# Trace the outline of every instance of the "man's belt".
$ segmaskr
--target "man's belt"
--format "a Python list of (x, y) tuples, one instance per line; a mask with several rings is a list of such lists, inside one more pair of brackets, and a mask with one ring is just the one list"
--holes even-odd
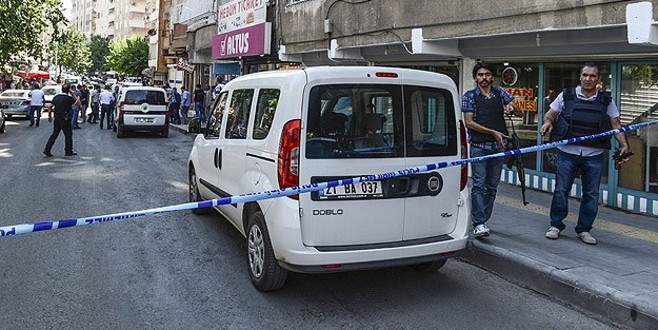
[(472, 142), (471, 145), (473, 147), (477, 147), (483, 149), (495, 150), (499, 150), (501, 149), (497, 142), (493, 141), (488, 141), (486, 142)]

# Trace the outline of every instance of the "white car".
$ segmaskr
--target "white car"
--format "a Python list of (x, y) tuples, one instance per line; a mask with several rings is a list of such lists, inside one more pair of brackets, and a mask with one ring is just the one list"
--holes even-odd
[(52, 101), (55, 95), (62, 93), (62, 89), (61, 85), (46, 85), (41, 89), (44, 94), (45, 103), (44, 107), (48, 107), (52, 105)]
[(121, 89), (114, 114), (114, 128), (118, 138), (124, 138), (129, 131), (146, 131), (157, 132), (164, 138), (168, 137), (169, 127), (169, 120), (167, 114), (167, 105), (168, 103), (165, 91), (161, 88), (140, 86), (138, 87), (125, 87)]
[[(190, 202), (248, 193), (268, 191), (305, 184), (392, 171), (466, 156), (466, 134), (460, 119), (459, 96), (454, 82), (445, 75), (406, 69), (374, 67), (315, 67), (302, 70), (265, 72), (243, 76), (228, 83), (222, 91), (205, 128), (201, 128), (198, 119), (191, 120), (189, 131), (197, 134), (188, 162)], [(320, 273), (393, 266), (412, 265), (419, 270), (435, 270), (443, 266), (447, 258), (466, 248), (470, 218), (470, 201), (467, 185), (467, 167), (454, 167), (402, 177), (330, 188), (322, 191), (243, 204), (220, 206), (215, 208), (246, 237), (246, 255), (250, 278), (257, 289), (265, 291), (278, 289), (284, 284), (287, 272)], [(207, 213), (210, 209), (195, 209), (195, 213)]]

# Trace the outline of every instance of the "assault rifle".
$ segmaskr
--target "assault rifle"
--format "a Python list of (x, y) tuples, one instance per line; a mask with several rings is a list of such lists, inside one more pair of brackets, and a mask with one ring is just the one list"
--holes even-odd
[[(515, 165), (521, 188), (522, 197), (522, 201), (524, 206), (528, 204), (526, 200), (526, 189), (525, 176), (524, 165), (520, 154), (516, 155), (509, 156), (506, 162), (507, 168), (511, 170)], [(510, 137), (507, 141), (507, 150), (520, 148), (520, 140), (515, 130), (514, 123), (510, 113), (507, 116), (511, 124), (512, 129), (512, 133)]]

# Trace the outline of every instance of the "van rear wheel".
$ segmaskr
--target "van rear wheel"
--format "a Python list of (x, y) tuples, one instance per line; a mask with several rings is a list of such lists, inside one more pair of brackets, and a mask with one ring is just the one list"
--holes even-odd
[(445, 264), (447, 260), (448, 259), (442, 259), (434, 261), (418, 264), (410, 266), (415, 270), (419, 272), (427, 272), (432, 273), (437, 271), (442, 268)]
[[(197, 182), (197, 178), (193, 167), (190, 169), (188, 185), (189, 199), (190, 202), (198, 202), (204, 200), (200, 193), (198, 187)], [(197, 209), (192, 209), (192, 213), (197, 214), (208, 214), (211, 210), (211, 208), (195, 208)]]
[(247, 255), (247, 264), (250, 277), (253, 285), (260, 291), (273, 291), (281, 288), (285, 283), (287, 276), (287, 271), (279, 266), (275, 258), (268, 231), (261, 211), (255, 211), (250, 214), (248, 219), (246, 231)]

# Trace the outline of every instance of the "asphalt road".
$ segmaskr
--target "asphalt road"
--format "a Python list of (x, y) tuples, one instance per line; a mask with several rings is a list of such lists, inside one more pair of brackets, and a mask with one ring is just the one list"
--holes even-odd
[[(189, 329), (228, 328), (418, 328), (547, 329), (553, 328), (606, 329), (606, 325), (549, 299), (509, 283), (476, 267), (452, 259), (439, 273), (422, 274), (406, 268), (319, 275), (292, 274), (283, 290), (264, 295), (253, 288), (246, 273), (245, 246), (239, 232), (217, 215), (199, 216), (184, 211), (157, 217), (45, 232), (0, 239), (0, 328), (182, 328)], [(28, 128), (25, 120), (7, 124), (7, 133), (0, 135), (0, 225), (36, 222), (40, 220), (86, 216), (153, 207), (187, 201), (186, 159), (193, 139), (172, 130), (169, 140), (146, 134), (118, 140), (110, 131), (86, 124), (74, 132), (74, 148), (80, 156), (63, 158), (63, 135), (52, 150), (56, 157), (48, 159), (40, 154), (52, 127), (45, 120), (39, 128)]]

